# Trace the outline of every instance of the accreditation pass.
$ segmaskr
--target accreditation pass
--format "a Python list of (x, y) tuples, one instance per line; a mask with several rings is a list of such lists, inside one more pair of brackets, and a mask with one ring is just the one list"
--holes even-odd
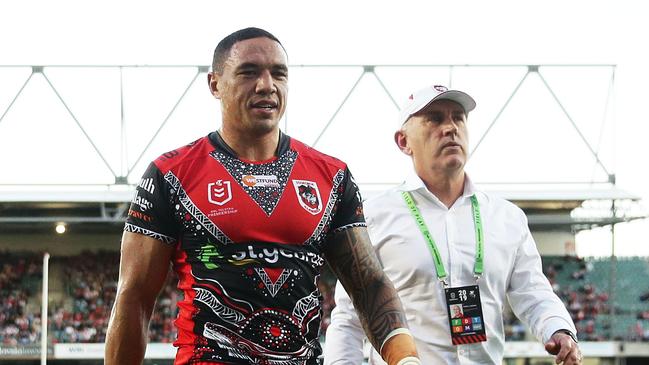
[(471, 285), (469, 286), (445, 288), (445, 292), (449, 321), (452, 344), (457, 345), (487, 341), (485, 329), (478, 285)]

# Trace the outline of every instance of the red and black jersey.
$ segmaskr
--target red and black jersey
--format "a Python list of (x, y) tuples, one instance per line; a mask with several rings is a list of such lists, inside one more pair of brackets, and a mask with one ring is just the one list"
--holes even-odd
[(240, 160), (215, 131), (214, 132), (186, 146), (162, 155), (150, 165), (139, 184), (130, 208), (125, 230), (150, 236), (175, 246), (173, 265), (179, 279), (178, 287), (184, 292), (176, 322), (178, 329), (176, 364), (266, 364), (271, 365), (316, 364), (321, 351), (318, 339), (321, 316), (321, 296), (317, 286), (320, 270), (324, 262), (323, 251), (331, 234), (352, 227), (365, 225), (359, 191), (347, 167), (343, 162), (319, 152), (281, 133), (276, 157), (268, 161), (256, 162)]

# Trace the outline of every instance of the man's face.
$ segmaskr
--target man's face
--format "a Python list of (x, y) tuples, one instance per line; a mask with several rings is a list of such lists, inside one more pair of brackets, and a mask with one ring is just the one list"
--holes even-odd
[(412, 116), (405, 124), (402, 130), (398, 132), (405, 136), (405, 148), (402, 146), (402, 151), (411, 156), (417, 171), (431, 170), (438, 172), (444, 172), (461, 171), (466, 163), (468, 147), (468, 134), (466, 124), (467, 116), (462, 106), (451, 100), (437, 100)]
[(262, 135), (277, 129), (279, 121), (285, 111), (288, 87), (288, 73), (287, 60), (285, 52), (279, 43), (264, 37), (259, 37), (238, 42), (233, 45), (228, 58), (225, 62), (222, 74), (210, 73), (210, 87), (214, 96), (221, 100), (223, 123), (224, 127), (233, 129), (243, 133), (255, 135)]

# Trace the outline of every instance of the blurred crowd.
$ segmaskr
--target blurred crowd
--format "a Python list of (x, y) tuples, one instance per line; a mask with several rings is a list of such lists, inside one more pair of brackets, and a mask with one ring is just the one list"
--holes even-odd
[[(48, 336), (52, 343), (101, 343), (105, 341), (107, 323), (116, 294), (119, 264), (119, 252), (84, 252), (78, 255), (66, 257), (54, 257), (50, 262), (50, 295)], [(592, 261), (567, 256), (544, 258), (544, 271), (554, 290), (564, 302), (577, 326), (580, 339), (587, 341), (617, 340), (636, 341), (649, 341), (649, 284), (643, 283), (644, 287), (637, 287), (631, 304), (625, 305), (610, 303), (607, 284), (594, 279), (597, 270), (593, 271)], [(42, 255), (37, 253), (13, 253), (0, 251), (0, 344), (10, 346), (37, 343), (40, 339), (40, 293), (42, 281)], [(176, 304), (183, 296), (176, 288), (176, 277), (171, 271), (168, 278), (158, 298), (149, 329), (150, 342), (171, 342), (177, 337), (173, 323), (177, 313)], [(322, 296), (323, 318), (320, 331), (324, 335), (330, 320), (330, 313), (335, 305), (333, 298), (335, 277), (326, 269), (321, 276), (319, 286)], [(509, 341), (532, 340), (526, 328), (510, 312), (506, 317), (505, 335)], [(649, 263), (646, 259), (638, 259), (649, 271)]]
[[(626, 341), (649, 341), (649, 291), (642, 293), (642, 286), (637, 286), (637, 277), (646, 277), (649, 272), (649, 263), (646, 258), (615, 259), (618, 269), (630, 266), (630, 273), (629, 268), (616, 278), (617, 301), (613, 304), (609, 300), (611, 262), (609, 258), (588, 260), (575, 256), (543, 257), (543, 270), (556, 294), (561, 298), (572, 317), (578, 331), (578, 338), (583, 341), (605, 341), (609, 340)], [(506, 323), (506, 340), (524, 340), (530, 336), (524, 325), (509, 312)], [(649, 283), (642, 283), (645, 289), (649, 288)], [(632, 265), (641, 263), (640, 268)], [(595, 264), (599, 265), (599, 269), (595, 269)], [(626, 275), (628, 271), (631, 275)]]
[(0, 344), (11, 346), (33, 343), (39, 340), (40, 328), (40, 313), (37, 306), (33, 311), (28, 309), (28, 301), (36, 294), (42, 279), (42, 266), (40, 256), (15, 254), (7, 251), (0, 251)]
[(104, 342), (107, 324), (111, 308), (115, 298), (119, 264), (119, 254), (112, 252), (85, 252), (80, 255), (61, 258), (57, 261), (62, 267), (65, 299), (57, 302), (50, 312), (50, 331), (52, 335), (53, 342), (72, 343), (83, 343)]
[[(50, 330), (52, 334), (53, 342), (70, 343), (100, 343), (105, 342), (107, 326), (111, 311), (116, 295), (119, 266), (119, 252), (85, 252), (79, 255), (62, 258), (60, 262), (63, 266), (66, 297), (56, 305), (50, 314)], [(175, 337), (173, 322), (176, 316), (176, 303), (178, 294), (175, 288), (175, 282), (171, 273), (156, 302), (156, 308), (150, 322), (149, 342), (171, 342)]]
[[(73, 256), (52, 258), (50, 262), (50, 296), (48, 318), (49, 325), (48, 330), (52, 343), (104, 343), (109, 316), (116, 294), (119, 265), (119, 252), (98, 251), (100, 252), (86, 252)], [(11, 346), (40, 342), (41, 325), (40, 314), (42, 275), (42, 255), (34, 253), (13, 254), (6, 252), (1, 252), (0, 260), (0, 344)], [(169, 277), (158, 298), (155, 310), (150, 322), (149, 342), (172, 342), (176, 335), (173, 324), (176, 314), (176, 304), (179, 294), (175, 288), (175, 281), (171, 271)], [(52, 285), (54, 281), (59, 281), (62, 293), (55, 293), (57, 285)], [(60, 272), (61, 277), (56, 277), (55, 272)]]
[[(558, 278), (558, 272), (564, 269), (564, 265), (560, 262), (547, 264), (543, 269), (554, 290), (564, 302), (569, 311), (576, 326), (580, 340), (593, 341), (599, 341), (606, 340), (606, 333), (603, 331), (596, 331), (596, 324), (599, 314), (610, 314), (610, 309), (608, 301), (608, 294), (586, 280), (589, 271), (589, 265), (581, 258), (568, 256), (563, 259), (564, 262), (575, 262), (577, 267), (569, 273), (570, 280), (575, 285), (571, 286), (562, 286)], [(609, 324), (601, 326), (604, 330), (609, 329)]]

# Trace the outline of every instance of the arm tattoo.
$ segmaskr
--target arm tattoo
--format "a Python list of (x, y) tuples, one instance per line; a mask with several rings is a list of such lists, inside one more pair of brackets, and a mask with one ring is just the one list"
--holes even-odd
[(327, 245), (325, 254), (330, 266), (352, 299), (355, 308), (368, 338), (377, 351), (389, 333), (395, 329), (408, 327), (400, 301), (392, 283), (384, 273), (364, 227), (356, 227), (345, 230), (334, 235)]

